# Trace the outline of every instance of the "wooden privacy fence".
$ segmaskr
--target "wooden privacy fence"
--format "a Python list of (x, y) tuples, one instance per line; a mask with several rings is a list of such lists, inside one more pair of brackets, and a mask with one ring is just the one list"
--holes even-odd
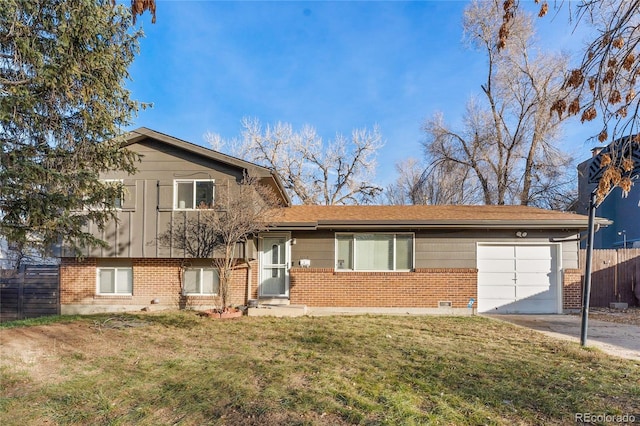
[[(640, 249), (597, 249), (593, 251), (592, 264), (592, 278), (590, 306), (599, 307), (608, 307), (610, 302), (625, 302), (632, 306), (640, 306)], [(584, 268), (586, 260), (586, 250), (582, 249), (580, 253), (580, 267), (584, 276)]]
[(9, 321), (43, 316), (60, 314), (59, 269), (58, 265), (28, 265), (16, 270), (0, 270), (0, 321)]

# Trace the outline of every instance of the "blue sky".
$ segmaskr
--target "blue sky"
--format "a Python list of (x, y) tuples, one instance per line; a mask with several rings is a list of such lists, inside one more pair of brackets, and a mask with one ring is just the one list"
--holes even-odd
[[(421, 156), (421, 124), (436, 111), (442, 111), (449, 122), (460, 121), (467, 98), (479, 94), (486, 67), (484, 56), (465, 47), (462, 42), (462, 13), (467, 1), (281, 1), (176, 1), (157, 0), (157, 23), (152, 25), (148, 13), (139, 19), (147, 37), (141, 40), (141, 52), (130, 70), (132, 81), (127, 84), (135, 100), (153, 103), (153, 108), (141, 111), (132, 128), (143, 126), (207, 147), (203, 134), (210, 130), (228, 140), (240, 134), (242, 117), (256, 117), (263, 123), (288, 122), (299, 128), (306, 123), (314, 126), (326, 141), (338, 133), (349, 135), (354, 128), (379, 126), (386, 142), (379, 154), (377, 183), (386, 186), (395, 178), (394, 164), (402, 159)], [(580, 45), (580, 37), (571, 34), (564, 17), (536, 21), (542, 41), (551, 48), (567, 50)], [(588, 157), (591, 145), (584, 142), (596, 130), (570, 122), (566, 128), (564, 149), (582, 159)]]

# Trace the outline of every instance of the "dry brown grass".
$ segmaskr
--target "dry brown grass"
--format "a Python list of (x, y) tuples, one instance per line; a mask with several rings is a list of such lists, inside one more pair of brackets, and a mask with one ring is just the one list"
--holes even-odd
[(573, 412), (640, 413), (640, 366), (637, 362), (621, 360), (509, 324), (478, 317), (409, 317), (377, 316), (298, 318), (293, 319), (253, 318), (217, 322), (185, 311), (129, 316), (84, 318), (66, 323), (1, 329), (1, 371), (0, 425), (49, 424), (261, 424), (573, 424)]

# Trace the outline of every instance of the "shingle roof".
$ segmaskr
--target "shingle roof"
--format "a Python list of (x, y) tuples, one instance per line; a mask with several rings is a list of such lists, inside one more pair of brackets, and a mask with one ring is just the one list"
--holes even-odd
[[(418, 228), (429, 227), (494, 228), (524, 226), (542, 228), (560, 228), (583, 229), (587, 228), (588, 216), (523, 206), (440, 205), (430, 206), (382, 206), (378, 205), (350, 206), (299, 205), (280, 209), (274, 220), (276, 227), (298, 229), (302, 228), (371, 227), (411, 227)], [(599, 224), (606, 225), (608, 221), (600, 219)]]

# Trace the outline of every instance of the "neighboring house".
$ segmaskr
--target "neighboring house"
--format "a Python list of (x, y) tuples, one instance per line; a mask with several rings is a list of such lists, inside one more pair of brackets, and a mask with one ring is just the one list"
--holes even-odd
[(128, 148), (143, 155), (136, 175), (128, 176), (111, 173), (104, 179), (122, 179), (126, 190), (117, 213), (120, 221), (109, 224), (103, 232), (94, 231), (110, 244), (110, 248), (90, 250), (82, 260), (61, 256), (61, 309), (64, 314), (133, 310), (151, 306), (179, 308), (210, 308), (219, 303), (217, 275), (208, 259), (188, 259), (180, 249), (158, 245), (158, 236), (169, 229), (172, 219), (194, 213), (194, 208), (201, 202), (215, 206), (218, 185), (235, 185), (248, 171), (278, 192), (284, 205), (271, 228), (245, 244), (233, 277), (230, 294), (231, 304), (244, 305), (254, 298), (262, 302), (306, 305), (315, 311), (338, 308), (351, 311), (433, 313), (467, 313), (471, 298), (480, 312), (558, 313), (580, 307), (581, 286), (578, 265), (578, 235), (587, 228), (587, 216), (520, 206), (291, 206), (279, 180), (270, 170), (142, 127), (129, 135)]
[(8, 245), (5, 239), (0, 238), (0, 269), (9, 269), (13, 267), (13, 259), (12, 261), (10, 250), (8, 249)]
[(55, 257), (45, 257), (31, 249), (28, 249), (22, 252), (18, 251), (14, 248), (10, 248), (7, 242), (4, 238), (0, 238), (0, 269), (15, 269), (23, 265), (58, 265), (59, 259)]
[[(623, 248), (625, 244), (627, 248), (640, 247), (640, 198), (640, 182), (636, 180), (635, 184), (632, 188), (627, 197), (623, 197), (621, 189), (616, 187), (596, 210), (597, 216), (611, 220), (613, 224), (596, 232), (594, 238), (594, 249), (610, 249)], [(575, 207), (576, 213), (588, 215), (590, 194), (597, 186), (597, 182), (590, 182), (590, 175), (598, 175), (600, 160), (603, 153), (609, 151), (611, 145), (606, 147), (600, 147), (592, 149), (592, 157), (578, 165), (578, 201)], [(640, 158), (635, 158), (636, 164), (640, 163)], [(582, 241), (582, 247), (586, 247), (586, 242)]]

